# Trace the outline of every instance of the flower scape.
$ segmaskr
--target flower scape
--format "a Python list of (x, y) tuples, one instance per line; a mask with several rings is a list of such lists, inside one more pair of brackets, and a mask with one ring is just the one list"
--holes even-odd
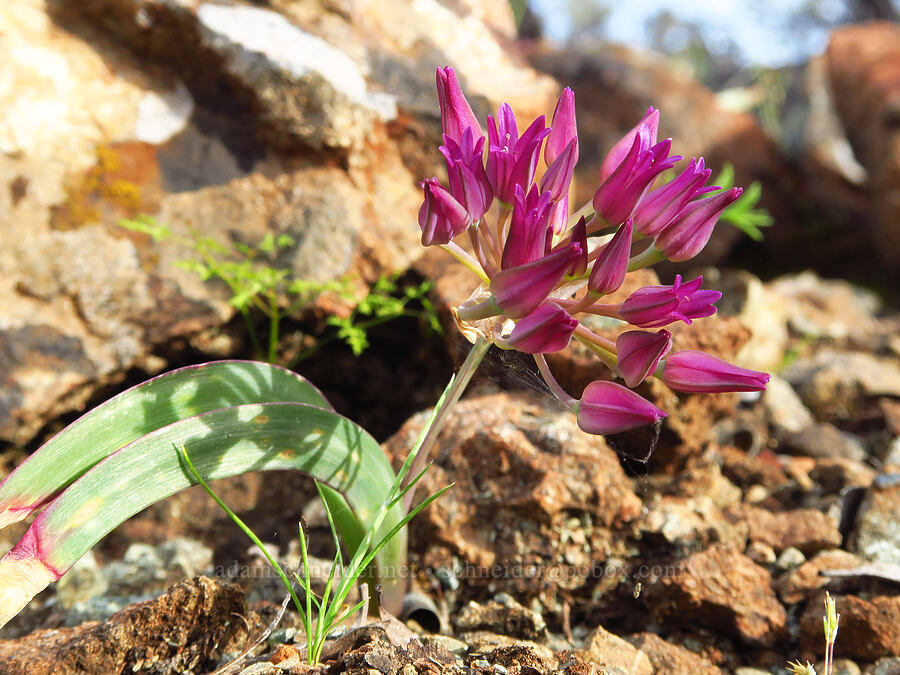
[[(602, 162), (597, 188), (590, 203), (572, 212), (569, 207), (569, 189), (579, 153), (573, 92), (566, 87), (560, 96), (549, 127), (542, 114), (522, 132), (510, 106), (504, 103), (487, 121), (487, 137), (469, 104), (451, 67), (436, 70), (448, 185), (433, 177), (419, 183), (425, 195), (418, 216), (424, 246), (440, 246), (470, 269), (482, 282), (468, 300), (453, 310), (459, 327), (470, 340), (484, 339), (504, 349), (532, 354), (547, 387), (576, 415), (580, 429), (591, 434), (614, 434), (661, 421), (667, 413), (632, 390), (648, 377), (658, 377), (672, 390), (694, 393), (763, 391), (770, 376), (743, 368), (695, 350), (672, 351), (672, 335), (664, 326), (713, 315), (721, 292), (702, 289), (702, 276), (688, 281), (677, 275), (672, 284), (641, 287), (620, 303), (604, 302), (604, 297), (620, 289), (628, 273), (664, 260), (679, 262), (691, 259), (705, 247), (721, 213), (742, 194), (741, 188), (724, 189), (706, 184), (711, 174), (702, 157), (691, 159), (679, 173), (674, 169), (682, 157), (670, 154), (672, 139), (658, 140), (659, 111), (651, 107), (637, 125), (612, 147)], [(553, 377), (544, 355), (565, 349), (573, 338), (591, 349), (624, 384), (600, 379), (589, 384), (577, 401)], [(631, 326), (614, 340), (593, 332), (582, 319), (590, 315), (609, 317)], [(538, 180), (537, 171), (541, 154), (547, 168)]]

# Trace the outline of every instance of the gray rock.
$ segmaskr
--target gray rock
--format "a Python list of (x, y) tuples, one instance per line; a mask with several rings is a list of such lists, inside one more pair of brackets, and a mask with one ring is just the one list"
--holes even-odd
[(864, 399), (879, 396), (900, 397), (900, 365), (896, 359), (877, 357), (867, 352), (847, 352), (823, 349), (808, 357), (798, 359), (783, 374), (786, 380), (794, 386), (803, 401), (820, 420), (853, 418), (868, 402)]
[(798, 432), (790, 433), (783, 437), (782, 450), (787, 450), (793, 453), (819, 458), (840, 458), (858, 461), (864, 460), (867, 456), (867, 452), (861, 443), (856, 437), (849, 433), (841, 431), (828, 422), (815, 424)]
[(783, 572), (797, 567), (806, 561), (806, 556), (798, 549), (794, 547), (788, 547), (781, 552), (776, 561), (776, 567)]
[(777, 375), (772, 375), (762, 396), (763, 405), (769, 421), (776, 433), (787, 434), (800, 432), (814, 424), (814, 418), (790, 384)]
[(851, 537), (851, 549), (859, 555), (869, 561), (896, 564), (900, 564), (900, 521), (897, 516), (900, 512), (900, 474), (896, 473), (880, 474), (869, 488), (858, 513), (855, 529)]

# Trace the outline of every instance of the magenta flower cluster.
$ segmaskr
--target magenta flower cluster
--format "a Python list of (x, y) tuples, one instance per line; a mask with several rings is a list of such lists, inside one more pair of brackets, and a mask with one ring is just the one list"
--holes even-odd
[[(559, 99), (549, 127), (541, 115), (521, 133), (510, 105), (502, 104), (496, 116), (487, 117), (487, 136), (470, 108), (451, 67), (436, 71), (444, 143), (440, 149), (447, 162), (448, 186), (433, 177), (421, 183), (425, 198), (418, 214), (423, 244), (442, 246), (482, 279), (483, 287), (455, 311), (459, 324), (504, 348), (533, 354), (544, 379), (561, 401), (575, 411), (580, 427), (588, 433), (612, 434), (659, 421), (667, 414), (632, 390), (646, 378), (654, 375), (674, 390), (685, 392), (742, 392), (763, 390), (769, 377), (695, 350), (671, 352), (671, 335), (663, 326), (713, 315), (720, 292), (701, 289), (702, 278), (638, 289), (620, 303), (602, 303), (603, 297), (621, 288), (627, 273), (665, 259), (682, 262), (696, 256), (706, 244), (722, 211), (742, 195), (740, 187), (726, 190), (706, 185), (711, 173), (702, 158), (692, 159), (679, 173), (674, 170), (681, 157), (670, 155), (671, 139), (657, 141), (659, 112), (653, 108), (609, 151), (600, 168), (599, 183), (590, 203), (570, 214), (569, 189), (579, 154), (573, 92), (566, 87)], [(573, 337), (592, 349), (626, 385), (599, 379), (586, 387), (580, 400), (573, 399), (554, 379), (543, 354), (564, 350)], [(592, 332), (578, 317), (587, 314), (611, 317), (633, 327), (612, 340)], [(538, 180), (536, 176), (542, 153), (546, 169)], [(467, 234), (469, 250), (453, 240)]]

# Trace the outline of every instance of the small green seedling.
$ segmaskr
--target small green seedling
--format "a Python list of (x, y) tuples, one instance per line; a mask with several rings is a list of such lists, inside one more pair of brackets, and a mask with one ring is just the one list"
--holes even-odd
[[(231, 294), (229, 303), (242, 314), (255, 358), (273, 363), (279, 362), (278, 346), (284, 319), (311, 305), (322, 293), (333, 293), (356, 308), (347, 317), (329, 317), (327, 324), (335, 329), (293, 358), (293, 365), (317, 352), (324, 345), (335, 340), (343, 340), (358, 357), (368, 346), (367, 329), (401, 317), (413, 317), (422, 320), (433, 332), (441, 333), (441, 326), (434, 308), (427, 297), (433, 285), (429, 280), (400, 289), (395, 275), (380, 278), (365, 297), (358, 303), (353, 284), (347, 278), (321, 282), (293, 277), (289, 269), (274, 265), (279, 254), (295, 246), (295, 240), (287, 234), (275, 235), (269, 232), (256, 247), (240, 243), (225, 245), (209, 237), (189, 237), (178, 235), (149, 215), (141, 215), (136, 218), (120, 220), (118, 224), (125, 229), (145, 234), (157, 241), (171, 240), (195, 252), (201, 258), (177, 261), (179, 266), (197, 274), (203, 281), (218, 280), (226, 284)], [(269, 326), (265, 349), (253, 314), (262, 314)]]
[[(825, 641), (825, 648), (824, 675), (832, 675), (834, 658), (834, 651), (840, 614), (836, 613), (836, 605), (834, 600), (826, 590), (825, 601), (825, 614), (823, 618), (823, 622)], [(796, 675), (817, 675), (814, 666), (808, 662), (804, 665), (799, 660), (792, 662), (788, 662), (788, 670)]]

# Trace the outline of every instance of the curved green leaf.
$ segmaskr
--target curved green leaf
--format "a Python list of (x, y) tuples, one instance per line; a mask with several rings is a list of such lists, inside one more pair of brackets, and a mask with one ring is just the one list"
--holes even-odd
[[(293, 403), (262, 403), (237, 406), (215, 410), (184, 419), (142, 436), (93, 466), (56, 498), (35, 520), (21, 541), (0, 562), (0, 626), (17, 613), (38, 591), (59, 576), (117, 525), (147, 506), (193, 484), (176, 448), (183, 443), (199, 473), (208, 481), (255, 470), (296, 469), (306, 472), (342, 494), (353, 508), (355, 516), (365, 527), (388, 496), (396, 476), (377, 442), (356, 424), (333, 412), (312, 405)], [(402, 581), (395, 566), (405, 561), (406, 537), (402, 528), (380, 553), (376, 561), (389, 573), (380, 580), (391, 597), (398, 596)], [(403, 519), (404, 511), (399, 503), (390, 510), (378, 533), (387, 533)]]
[(213, 410), (242, 404), (287, 401), (331, 409), (328, 403), (317, 389), (304, 378), (286, 369), (264, 363), (249, 361), (221, 361), (183, 368), (163, 374), (125, 391), (87, 413), (52, 438), (8, 476), (0, 486), (0, 528), (24, 518), (48, 502), (60, 491), (101, 460), (125, 445), (153, 431), (182, 419)]

